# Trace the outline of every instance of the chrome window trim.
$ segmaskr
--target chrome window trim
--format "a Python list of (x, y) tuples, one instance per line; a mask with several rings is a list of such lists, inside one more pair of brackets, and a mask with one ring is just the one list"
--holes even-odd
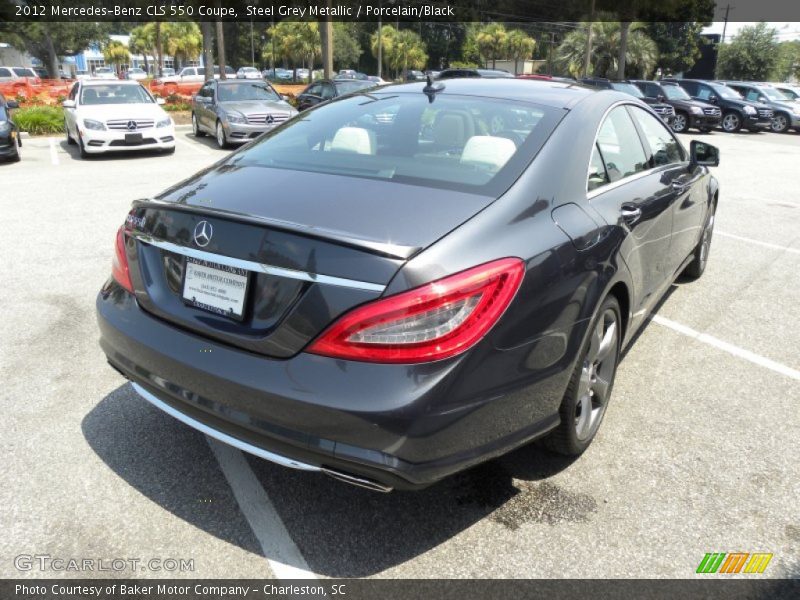
[(136, 231), (128, 231), (127, 233), (141, 242), (161, 249), (197, 259), (265, 274), (322, 284), (382, 293), (386, 289), (385, 285), (296, 270), (279, 267), (262, 263), (213, 253), (156, 239), (144, 233)]
[(177, 410), (154, 395), (135, 382), (130, 383), (137, 394), (157, 408), (194, 429), (201, 432), (210, 437), (241, 450), (285, 467), (306, 471), (321, 471), (320, 467), (291, 459), (274, 453), (229, 435), (211, 427)]

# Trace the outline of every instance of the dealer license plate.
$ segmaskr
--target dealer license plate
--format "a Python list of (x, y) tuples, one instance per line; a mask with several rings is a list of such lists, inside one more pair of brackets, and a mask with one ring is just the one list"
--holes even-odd
[(249, 272), (245, 269), (233, 267), (187, 257), (184, 273), (183, 298), (186, 303), (204, 310), (236, 319), (241, 320), (243, 316), (248, 284)]

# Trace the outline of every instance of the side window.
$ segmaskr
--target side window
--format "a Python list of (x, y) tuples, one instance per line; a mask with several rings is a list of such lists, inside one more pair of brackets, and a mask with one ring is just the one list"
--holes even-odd
[(649, 97), (656, 98), (662, 94), (661, 90), (658, 85), (650, 84), (646, 84), (646, 90), (645, 95)]
[(604, 163), (597, 144), (594, 144), (588, 172), (587, 191), (591, 191), (610, 182), (605, 167)]
[(12, 75), (10, 69), (6, 68), (0, 67), (0, 77), (11, 77)]
[(647, 159), (637, 131), (631, 118), (624, 106), (618, 106), (611, 111), (602, 125), (598, 134), (597, 144), (602, 154), (609, 182), (613, 182), (647, 169)]
[(693, 96), (698, 96), (698, 85), (694, 82), (679, 82), (680, 87), (684, 89), (688, 95)]
[[(747, 100), (755, 102), (759, 102), (760, 93), (756, 90), (751, 89), (747, 91), (746, 98)], [(740, 91), (742, 90), (738, 90), (736, 91)]]
[(318, 83), (313, 85), (309, 88), (307, 90), (305, 93), (309, 95), (317, 96), (321, 96), (322, 90), (322, 85)]
[(209, 98), (213, 98), (213, 91), (210, 83), (207, 83), (203, 85), (198, 94), (203, 97)]
[(327, 100), (333, 98), (335, 95), (335, 91), (333, 86), (329, 84), (322, 84), (321, 96), (323, 100)]
[(700, 86), (697, 95), (698, 99), (706, 101), (709, 100), (713, 94), (712, 90), (706, 86)]
[(683, 152), (678, 142), (659, 119), (639, 108), (634, 106), (633, 112), (643, 131), (649, 148), (648, 166), (652, 168), (683, 161)]

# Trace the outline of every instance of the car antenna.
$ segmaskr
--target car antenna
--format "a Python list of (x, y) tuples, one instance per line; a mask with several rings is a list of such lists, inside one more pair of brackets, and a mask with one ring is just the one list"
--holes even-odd
[(441, 82), (437, 83), (434, 83), (433, 75), (430, 71), (427, 74), (427, 82), (426, 86), (422, 90), (428, 97), (431, 104), (435, 97), (436, 93), (443, 91), (445, 89), (445, 85)]

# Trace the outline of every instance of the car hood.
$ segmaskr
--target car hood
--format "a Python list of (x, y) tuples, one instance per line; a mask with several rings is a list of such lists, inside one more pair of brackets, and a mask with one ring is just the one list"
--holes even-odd
[(177, 204), (183, 207), (258, 220), (266, 224), (325, 238), (334, 238), (367, 247), (389, 249), (398, 256), (408, 256), (441, 238), (491, 203), (494, 197), (441, 189), (369, 179), (265, 167), (236, 165), (230, 158), (161, 193), (155, 200)]
[(236, 111), (246, 115), (254, 113), (294, 113), (296, 110), (287, 103), (283, 101), (225, 101), (218, 104), (226, 111)]
[(789, 111), (790, 112), (797, 112), (800, 106), (797, 102), (787, 101), (776, 101), (771, 103), (772, 107)]
[(77, 109), (78, 114), (83, 117), (102, 120), (117, 119), (154, 119), (156, 120), (166, 118), (167, 114), (158, 104), (109, 104), (107, 105), (92, 105), (82, 106)]

